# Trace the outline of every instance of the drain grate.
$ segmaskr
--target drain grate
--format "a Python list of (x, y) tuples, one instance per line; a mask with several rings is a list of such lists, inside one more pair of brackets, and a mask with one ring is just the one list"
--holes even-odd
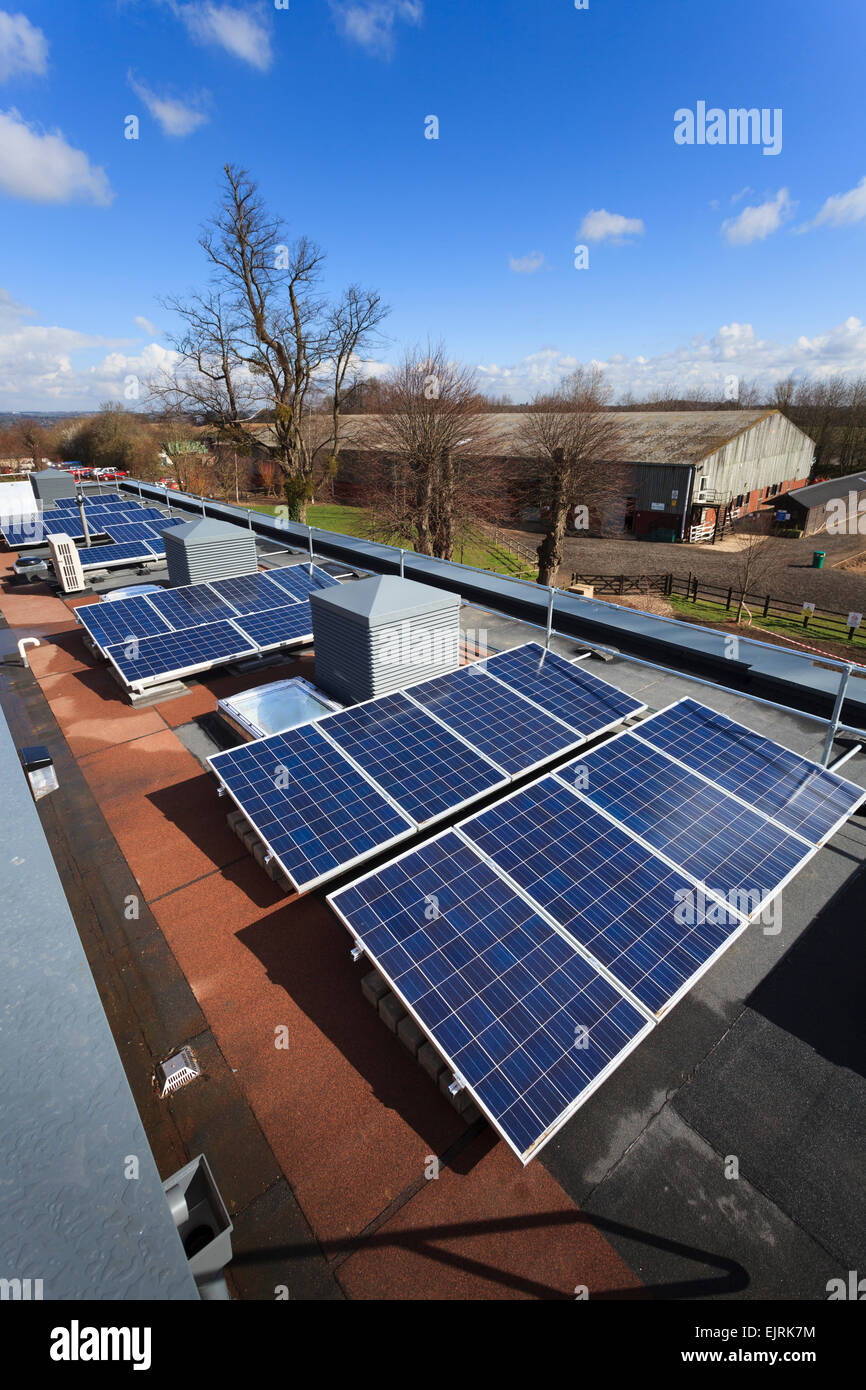
[(184, 1047), (183, 1049), (158, 1065), (156, 1069), (156, 1077), (160, 1098), (164, 1098), (197, 1078), (201, 1073), (201, 1069), (190, 1047)]

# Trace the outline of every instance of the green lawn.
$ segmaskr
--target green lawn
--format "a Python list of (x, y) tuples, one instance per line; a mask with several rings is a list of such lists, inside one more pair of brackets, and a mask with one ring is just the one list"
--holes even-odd
[[(784, 634), (804, 643), (835, 647), (841, 656), (855, 648), (862, 649), (866, 644), (866, 633), (855, 635), (854, 641), (846, 642), (844, 632), (840, 628), (836, 637), (830, 636), (824, 627), (810, 624), (804, 628), (802, 620), (793, 615), (789, 618), (771, 617), (766, 618), (752, 609), (752, 622), (750, 627), (745, 611), (739, 626), (743, 636), (747, 636), (750, 630), (762, 630)], [(736, 616), (736, 604), (727, 612), (723, 606), (702, 602), (694, 603), (681, 596), (671, 595), (669, 601), (677, 614), (706, 625), (726, 623), (734, 624)]]
[[(459, 540), (455, 548), (455, 560), (468, 565), (506, 575), (517, 576), (521, 573), (524, 579), (537, 580), (537, 570), (532, 570), (505, 546), (488, 540), (480, 531), (475, 530)], [(307, 509), (307, 522), (313, 527), (363, 539), (371, 539), (387, 543), (396, 543), (393, 538), (374, 530), (368, 510), (362, 507), (336, 504), (310, 504)], [(275, 503), (248, 504), (250, 509), (272, 514), (276, 513), (281, 504)]]

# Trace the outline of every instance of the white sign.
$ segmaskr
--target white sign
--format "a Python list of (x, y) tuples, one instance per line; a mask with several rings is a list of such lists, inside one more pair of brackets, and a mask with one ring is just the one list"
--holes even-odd
[(814, 613), (815, 609), (815, 604), (811, 602), (805, 602), (802, 606), (802, 612)]
[(862, 613), (852, 612), (848, 614), (847, 625), (851, 628), (858, 628), (862, 622)]
[(665, 511), (665, 504), (658, 502), (652, 502), (651, 505), (651, 510), (656, 511)]
[(678, 490), (672, 490), (671, 495), (672, 501), (675, 502), (678, 500), (679, 493)]

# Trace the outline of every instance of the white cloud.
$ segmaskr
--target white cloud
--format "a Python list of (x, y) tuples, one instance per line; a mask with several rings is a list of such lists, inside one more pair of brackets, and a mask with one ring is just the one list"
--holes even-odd
[(134, 74), (130, 72), (128, 78), (130, 86), (160, 126), (164, 134), (171, 137), (185, 137), (209, 121), (209, 117), (196, 107), (167, 96), (161, 97), (154, 92), (144, 83), (135, 78)]
[(534, 274), (545, 266), (544, 254), (533, 250), (528, 255), (521, 257), (509, 256), (509, 266), (512, 272), (519, 274)]
[(42, 75), (47, 71), (48, 44), (43, 32), (31, 23), (25, 15), (0, 11), (0, 83), (20, 74)]
[(837, 226), (850, 225), (866, 220), (866, 176), (858, 184), (847, 192), (830, 196), (825, 202), (815, 218), (798, 230), (803, 231), (823, 225)]
[(191, 38), (199, 44), (219, 47), (231, 55), (262, 71), (269, 69), (273, 60), (270, 33), (266, 23), (264, 6), (258, 4), (242, 7), (210, 0), (192, 0), (188, 3), (179, 3), (175, 0), (170, 0), (174, 12), (184, 24)]
[(12, 410), (27, 410), (40, 407), (50, 410), (95, 409), (105, 399), (124, 400), (127, 378), (134, 375), (143, 384), (147, 377), (164, 368), (171, 368), (178, 355), (153, 342), (134, 355), (126, 353), (127, 340), (112, 339), (54, 325), (34, 325), (22, 321), (33, 312), (17, 303), (7, 291), (0, 289), (0, 407)]
[(643, 220), (638, 218), (628, 218), (620, 214), (611, 213), (604, 209), (590, 211), (584, 218), (578, 233), (578, 239), (589, 241), (600, 241), (611, 240), (618, 242), (631, 236), (643, 235), (645, 228)]
[(742, 198), (755, 192), (755, 190), (749, 186), (746, 186), (735, 194), (731, 196), (731, 203), (735, 204), (743, 199)]
[(420, 0), (330, 0), (331, 9), (339, 27), (345, 35), (375, 56), (389, 57), (393, 51), (395, 42), (395, 27), (402, 22), (418, 27), (423, 19), (423, 5)]
[(134, 319), (135, 324), (147, 335), (154, 338), (160, 336), (159, 330), (150, 320), (143, 316), (136, 316)]
[[(797, 378), (835, 374), (857, 376), (866, 373), (866, 325), (853, 315), (844, 322), (814, 336), (802, 335), (786, 342), (760, 337), (752, 324), (732, 323), (721, 326), (711, 338), (700, 335), (668, 351), (651, 357), (616, 353), (599, 362), (618, 398), (629, 390), (639, 399), (671, 388), (679, 395), (695, 389), (718, 395), (730, 373), (755, 381), (765, 389), (792, 374)], [(535, 393), (553, 387), (578, 364), (574, 356), (549, 346), (511, 365), (482, 364), (477, 368), (484, 388), (494, 394), (508, 394), (516, 401), (531, 399)]]
[(92, 165), (84, 152), (71, 146), (60, 132), (44, 133), (25, 122), (15, 109), (0, 113), (0, 189), (14, 197), (41, 203), (64, 203), (83, 201), (108, 207), (114, 196), (104, 169)]
[(787, 188), (781, 188), (775, 196), (770, 198), (762, 204), (745, 207), (737, 217), (725, 220), (722, 225), (722, 231), (729, 243), (733, 245), (745, 245), (757, 240), (762, 240), (776, 232), (791, 215), (796, 204), (791, 201)]

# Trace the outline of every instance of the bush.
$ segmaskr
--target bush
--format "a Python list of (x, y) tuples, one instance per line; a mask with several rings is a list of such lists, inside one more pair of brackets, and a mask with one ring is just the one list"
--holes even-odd
[(782, 528), (777, 533), (780, 537), (797, 539), (802, 538), (803, 532), (801, 528)]

